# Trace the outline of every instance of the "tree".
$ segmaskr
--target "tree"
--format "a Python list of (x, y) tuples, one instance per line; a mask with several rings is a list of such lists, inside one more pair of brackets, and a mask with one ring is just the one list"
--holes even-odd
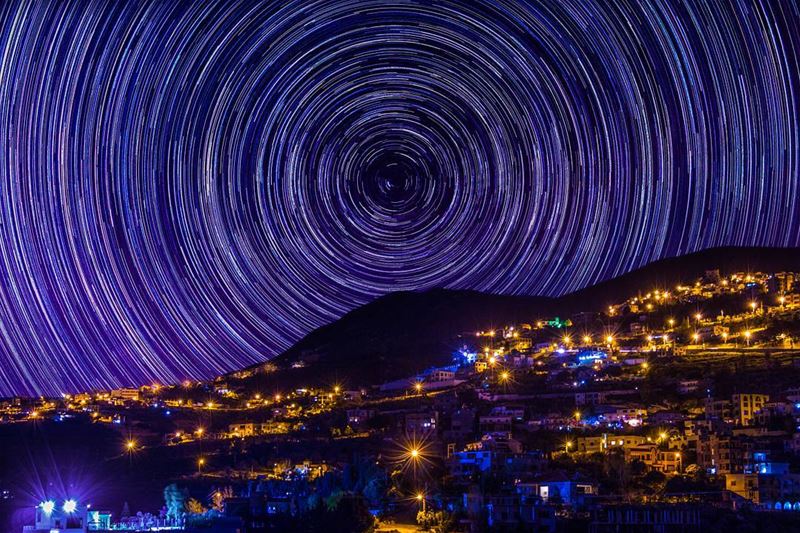
[(434, 521), (434, 515), (433, 511), (425, 511), (419, 510), (416, 516), (416, 520), (417, 524), (421, 527), (423, 531), (429, 531)]
[(186, 503), (186, 509), (187, 513), (194, 515), (199, 515), (204, 514), (207, 510), (199, 501), (191, 497)]
[(167, 518), (176, 521), (182, 517), (185, 507), (185, 503), (188, 495), (184, 489), (180, 489), (177, 485), (173, 483), (164, 488), (164, 497), (167, 510)]
[(222, 513), (223, 509), (225, 500), (233, 497), (234, 495), (232, 487), (226, 486), (227, 487), (220, 488), (213, 490), (210, 496), (211, 504), (211, 508)]

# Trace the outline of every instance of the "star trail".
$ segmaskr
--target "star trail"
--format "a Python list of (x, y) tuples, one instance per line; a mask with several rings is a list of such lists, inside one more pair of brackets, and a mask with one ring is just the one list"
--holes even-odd
[(0, 394), (47, 394), (212, 376), (275, 356), (307, 332), (388, 291), (442, 286), (514, 294), (561, 294), (628, 271), (656, 259), (719, 245), (800, 245), (799, 15), (797, 2), (559, 1), (337, 1), (225, 2), (5, 1), (0, 8)]

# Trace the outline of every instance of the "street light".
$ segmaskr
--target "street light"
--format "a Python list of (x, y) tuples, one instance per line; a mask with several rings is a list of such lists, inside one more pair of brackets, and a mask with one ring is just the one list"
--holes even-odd
[(205, 459), (203, 458), (199, 458), (197, 462), (198, 468), (198, 474), (202, 473), (202, 469), (205, 464)]
[(424, 494), (422, 493), (417, 493), (416, 497), (417, 501), (421, 502), (422, 510), (423, 513), (427, 512), (426, 511), (426, 499)]
[(64, 503), (62, 507), (64, 512), (69, 514), (75, 512), (77, 508), (77, 502), (73, 499), (69, 499), (64, 502)]

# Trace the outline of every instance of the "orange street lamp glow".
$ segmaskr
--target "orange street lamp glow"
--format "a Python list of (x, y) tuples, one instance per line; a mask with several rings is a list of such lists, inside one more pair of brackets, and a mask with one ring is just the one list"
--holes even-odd
[(134, 449), (136, 445), (135, 441), (131, 440), (128, 440), (126, 443), (126, 447), (128, 450), (132, 450)]
[(612, 335), (608, 335), (606, 338), (607, 343), (609, 344), (613, 344), (614, 340), (614, 338)]
[(415, 448), (412, 448), (409, 453), (411, 458), (414, 459), (415, 459), (419, 458), (420, 454), (420, 453), (419, 449)]
[(583, 337), (583, 340), (584, 344), (588, 344), (591, 343), (591, 337), (587, 335)]
[(507, 371), (503, 371), (500, 375), (500, 380), (504, 382), (509, 380), (510, 376), (509, 372)]
[(422, 391), (423, 385), (421, 382), (416, 382), (414, 386), (415, 389), (418, 393)]

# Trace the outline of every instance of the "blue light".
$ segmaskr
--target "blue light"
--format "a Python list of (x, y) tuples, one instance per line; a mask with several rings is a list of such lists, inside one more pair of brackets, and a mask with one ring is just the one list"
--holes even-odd
[(55, 508), (55, 502), (51, 500), (47, 500), (49, 501), (41, 502), (40, 506), (44, 513), (48, 515), (52, 513)]
[(73, 513), (77, 508), (77, 503), (74, 499), (69, 499), (64, 502), (63, 507), (64, 512), (69, 513)]

